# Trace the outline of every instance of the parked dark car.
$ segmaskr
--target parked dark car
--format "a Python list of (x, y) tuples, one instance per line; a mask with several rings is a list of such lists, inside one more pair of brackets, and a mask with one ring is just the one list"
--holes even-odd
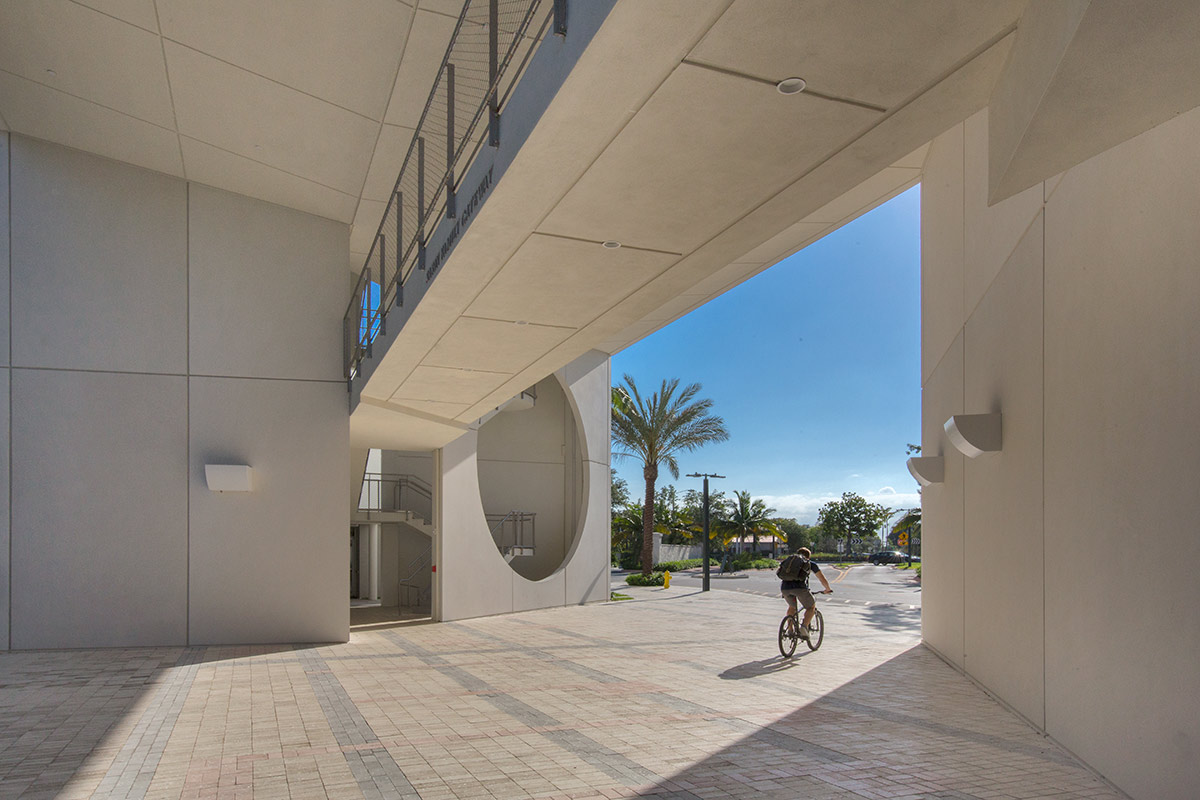
[[(871, 554), (868, 560), (874, 565), (907, 563), (909, 560), (909, 556), (903, 552), (897, 551), (882, 551)], [(910, 558), (912, 562), (917, 563), (921, 560), (919, 556), (915, 555)]]

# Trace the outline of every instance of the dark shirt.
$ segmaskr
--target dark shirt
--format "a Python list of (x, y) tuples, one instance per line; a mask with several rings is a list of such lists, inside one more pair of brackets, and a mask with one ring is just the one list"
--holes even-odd
[[(809, 572), (807, 572), (798, 580), (781, 580), (781, 590), (798, 589), (808, 589), (808, 578)], [(821, 571), (818, 565), (809, 559), (809, 571), (817, 573)]]

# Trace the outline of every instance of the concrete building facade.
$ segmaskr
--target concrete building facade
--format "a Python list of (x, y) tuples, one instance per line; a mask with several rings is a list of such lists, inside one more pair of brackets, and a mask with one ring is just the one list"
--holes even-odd
[[(1196, 270), (1200, 7), (1188, 2), (797, 3), (792, 0), (530, 1), (525, 29), (486, 0), (299, 4), (48, 1), (0, 7), (0, 270), (0, 397), (8, 422), (0, 448), (0, 647), (23, 648), (343, 640), (349, 635), (348, 528), (356, 524), (371, 568), (355, 585), (379, 602), (425, 593), (433, 619), (446, 620), (603, 599), (608, 595), (609, 356), (920, 181), (923, 185), (922, 427), (925, 475), (924, 632), (927, 645), (1134, 797), (1191, 798), (1200, 782), (1197, 597), (1189, 485), (1200, 467), (1191, 410), (1200, 398)], [(397, 177), (411, 154), (447, 150), (424, 122), (430, 108), (459, 123), (449, 75), (457, 41), (483, 59), (491, 34), (512, 39), (514, 57), (467, 157), (413, 190)], [(381, 451), (379, 471), (428, 485), (423, 508), (362, 507), (369, 450)], [(518, 512), (533, 519), (534, 553), (490, 521)], [(249, 491), (214, 491), (207, 466), (233, 466)], [(969, 415), (990, 415), (990, 441), (966, 431)], [(428, 551), (429, 572), (404, 572)]]

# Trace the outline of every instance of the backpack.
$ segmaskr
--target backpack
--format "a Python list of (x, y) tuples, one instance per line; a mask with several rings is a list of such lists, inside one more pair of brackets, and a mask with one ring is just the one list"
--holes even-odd
[(777, 577), (784, 581), (798, 581), (805, 580), (809, 571), (809, 560), (798, 554), (790, 555), (782, 562), (777, 570)]

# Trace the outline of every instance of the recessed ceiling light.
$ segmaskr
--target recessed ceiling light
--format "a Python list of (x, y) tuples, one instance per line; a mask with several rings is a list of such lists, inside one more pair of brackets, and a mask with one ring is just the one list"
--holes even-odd
[(525, 320), (518, 320), (514, 323), (519, 326), (524, 326), (528, 324), (529, 323)]
[(613, 240), (609, 240), (602, 242), (602, 247), (609, 249), (617, 249), (621, 247), (621, 243)]
[(50, 78), (56, 77), (57, 74), (55, 70), (50, 68), (46, 68), (45, 72)]
[(785, 95), (793, 95), (802, 92), (806, 87), (806, 80), (796, 77), (791, 77), (780, 81), (776, 86), (778, 92)]

